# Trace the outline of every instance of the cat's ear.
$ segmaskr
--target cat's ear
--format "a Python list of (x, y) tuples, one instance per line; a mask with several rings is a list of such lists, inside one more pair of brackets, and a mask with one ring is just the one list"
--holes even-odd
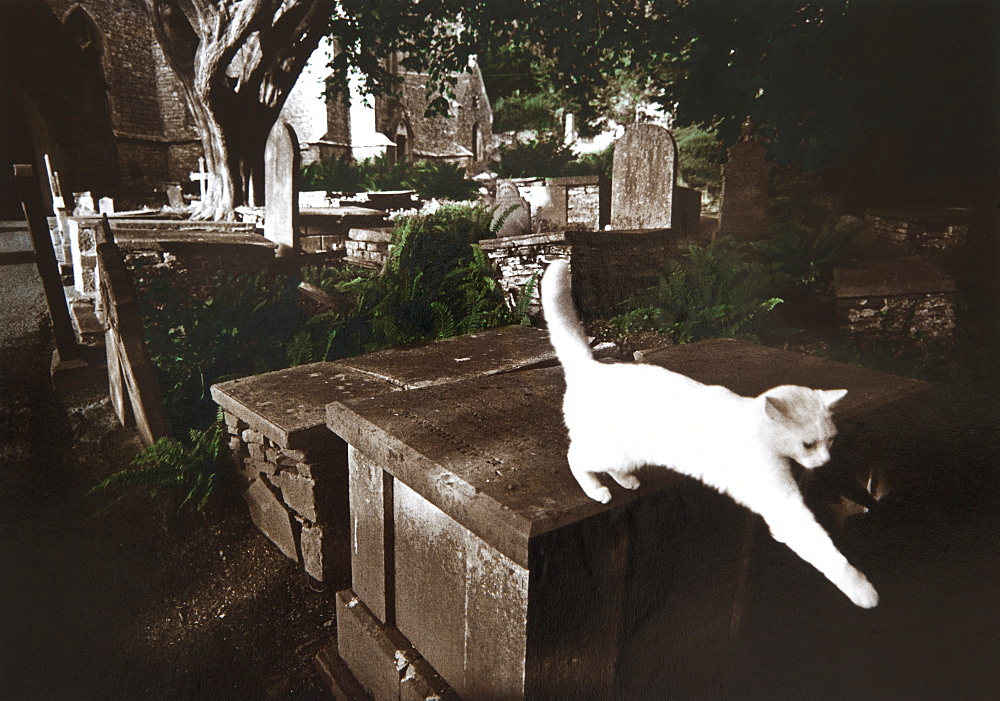
[(823, 390), (819, 391), (822, 398), (828, 409), (832, 409), (834, 405), (847, 395), (848, 390), (844, 389), (840, 389), (836, 390)]
[(765, 395), (765, 411), (770, 418), (777, 421), (783, 421), (791, 418), (791, 406), (789, 402), (780, 398), (770, 395)]

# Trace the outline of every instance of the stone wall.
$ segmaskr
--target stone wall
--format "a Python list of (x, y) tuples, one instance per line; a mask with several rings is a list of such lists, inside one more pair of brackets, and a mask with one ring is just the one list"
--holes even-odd
[[(255, 272), (267, 267), (274, 259), (274, 244), (254, 233), (251, 225), (201, 223), (195, 224), (184, 221), (111, 220), (116, 241), (128, 263), (146, 271), (169, 270), (176, 274), (177, 283), (197, 294), (204, 294), (213, 287), (214, 278), (219, 271), (235, 274)], [(96, 260), (96, 233), (101, 224), (97, 217), (72, 217), (70, 221), (74, 284), (76, 292), (83, 297), (92, 298), (96, 295), (94, 275)]]
[(346, 471), (346, 445), (334, 434), (319, 435), (306, 447), (292, 449), (281, 445), (237, 416), (224, 411), (229, 438), (229, 448), (236, 467), (241, 489), (245, 496), (255, 525), (271, 539), (285, 555), (301, 565), (308, 574), (322, 582), (335, 570), (343, 571), (347, 564), (347, 552), (339, 552), (334, 531), (343, 530), (343, 524), (335, 524), (329, 519), (346, 514), (347, 496), (343, 487)]
[(923, 347), (933, 344), (949, 345), (953, 342), (956, 325), (954, 306), (956, 287), (954, 281), (927, 261), (917, 258), (872, 263), (857, 269), (840, 268), (833, 271), (839, 325), (849, 335), (862, 342), (901, 342)]
[(373, 229), (351, 229), (348, 237), (344, 244), (346, 262), (366, 267), (381, 269), (389, 252), (392, 230), (391, 228), (375, 228)]
[[(675, 235), (668, 230), (654, 230), (646, 232), (577, 232), (571, 231), (483, 240), (478, 243), (499, 270), (503, 289), (508, 296), (515, 300), (523, 288), (533, 277), (537, 281), (546, 263), (558, 258), (569, 260), (573, 273), (574, 297), (581, 314), (585, 319), (605, 318), (616, 313), (615, 307), (630, 296), (654, 285), (658, 276), (664, 269)], [(529, 308), (532, 315), (541, 311), (537, 284)]]
[(896, 256), (920, 255), (925, 256), (956, 250), (964, 246), (968, 233), (968, 213), (963, 210), (936, 211), (873, 209), (866, 213), (865, 222), (869, 230), (868, 234), (881, 252)]

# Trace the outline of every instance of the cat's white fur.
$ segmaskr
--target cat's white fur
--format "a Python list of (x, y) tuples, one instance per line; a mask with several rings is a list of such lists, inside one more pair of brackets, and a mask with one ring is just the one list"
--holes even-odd
[(817, 390), (791, 385), (776, 386), (757, 397), (742, 397), (720, 386), (709, 386), (657, 366), (627, 363), (608, 364), (595, 361), (572, 301), (568, 263), (560, 259), (551, 263), (542, 278), (541, 297), (550, 337), (565, 373), (567, 387), (563, 408), (570, 439), (568, 458), (573, 475), (590, 498), (607, 504), (612, 494), (597, 476), (604, 473), (629, 490), (640, 486), (635, 471), (646, 465), (664, 466), (693, 477), (726, 494), (764, 518), (773, 536), (815, 567), (861, 608), (876, 607), (879, 596), (864, 574), (849, 564), (805, 505), (790, 470), (789, 459), (810, 470), (826, 463), (836, 431), (829, 409), (846, 394), (846, 390)]

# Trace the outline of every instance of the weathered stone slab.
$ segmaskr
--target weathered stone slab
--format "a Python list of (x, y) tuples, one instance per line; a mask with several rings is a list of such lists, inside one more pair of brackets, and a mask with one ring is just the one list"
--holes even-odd
[(668, 130), (661, 126), (650, 123), (638, 123), (629, 127), (621, 138), (616, 142), (612, 170), (611, 228), (617, 230), (672, 229), (673, 200), (676, 183), (678, 153), (676, 143)]
[(719, 234), (733, 236), (740, 240), (756, 240), (767, 236), (767, 202), (770, 164), (767, 160), (767, 147), (758, 141), (756, 135), (757, 126), (748, 118), (743, 125), (740, 140), (728, 149), (728, 161), (723, 168), (723, 181), (720, 210)]
[(835, 414), (840, 421), (857, 417), (874, 408), (927, 390), (931, 386), (921, 381), (827, 360), (806, 354), (782, 350), (731, 339), (713, 339), (695, 343), (672, 346), (643, 353), (645, 362), (662, 366), (702, 382), (722, 385), (744, 396), (755, 396), (779, 384), (797, 384), (818, 389), (849, 389), (848, 395), (836, 405)]
[(340, 656), (348, 665), (355, 678), (374, 699), (398, 699), (399, 687), (410, 661), (419, 656), (405, 638), (393, 626), (386, 626), (373, 617), (363, 602), (350, 590), (343, 590), (336, 594), (336, 610), (338, 649)]
[(309, 447), (315, 440), (325, 441), (329, 440), (325, 426), (325, 407), (329, 402), (346, 397), (366, 397), (397, 389), (394, 385), (370, 374), (357, 371), (338, 363), (324, 362), (299, 366), (213, 385), (211, 389), (212, 397), (222, 408), (246, 421), (251, 427), (283, 448)]
[(299, 558), (291, 517), (277, 498), (259, 478), (250, 483), (244, 495), (248, 504), (251, 518), (256, 526), (289, 558), (298, 562)]
[(266, 213), (264, 223), (264, 237), (275, 243), (293, 248), (297, 248), (299, 235), (298, 224), (298, 189), (300, 157), (298, 139), (294, 130), (288, 123), (279, 119), (271, 130), (265, 145), (265, 195)]
[(874, 262), (860, 268), (838, 268), (834, 270), (834, 288), (837, 298), (898, 296), (936, 292), (953, 292), (957, 289), (954, 280), (941, 271), (930, 262), (921, 258), (905, 258), (905, 259)]
[(495, 208), (492, 225), (495, 226), (498, 220), (503, 216), (503, 222), (496, 234), (499, 237), (515, 236), (532, 233), (531, 214), (531, 205), (520, 194), (516, 185), (506, 180), (498, 184), (495, 198), (493, 203)]
[(410, 389), (451, 382), (472, 377), (491, 375), (553, 362), (555, 358), (545, 330), (523, 326), (506, 326), (442, 340), (419, 347), (386, 350), (340, 361), (341, 365), (386, 381), (403, 388)]
[(390, 550), (393, 508), (393, 484), (391, 478), (385, 476), (382, 469), (354, 446), (348, 446), (349, 468), (350, 529), (352, 585), (374, 615), (383, 623), (389, 622), (392, 617), (394, 603), (393, 574), (386, 564), (392, 560), (387, 553), (387, 546)]

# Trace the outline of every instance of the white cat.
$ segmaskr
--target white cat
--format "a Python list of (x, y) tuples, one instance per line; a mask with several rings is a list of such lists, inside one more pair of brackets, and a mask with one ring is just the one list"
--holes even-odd
[(829, 409), (847, 394), (846, 390), (817, 390), (791, 385), (778, 386), (757, 397), (742, 397), (721, 386), (709, 386), (657, 366), (625, 363), (606, 364), (595, 361), (572, 302), (567, 261), (552, 261), (542, 278), (541, 297), (551, 341), (564, 369), (567, 387), (563, 408), (570, 439), (568, 458), (574, 476), (589, 497), (606, 504), (612, 495), (597, 476), (604, 472), (627, 490), (640, 487), (634, 472), (645, 465), (664, 466), (693, 477), (726, 494), (764, 518), (773, 536), (815, 567), (861, 608), (876, 607), (879, 595), (864, 575), (848, 563), (805, 505), (788, 465), (791, 459), (810, 470), (826, 463), (836, 431)]

